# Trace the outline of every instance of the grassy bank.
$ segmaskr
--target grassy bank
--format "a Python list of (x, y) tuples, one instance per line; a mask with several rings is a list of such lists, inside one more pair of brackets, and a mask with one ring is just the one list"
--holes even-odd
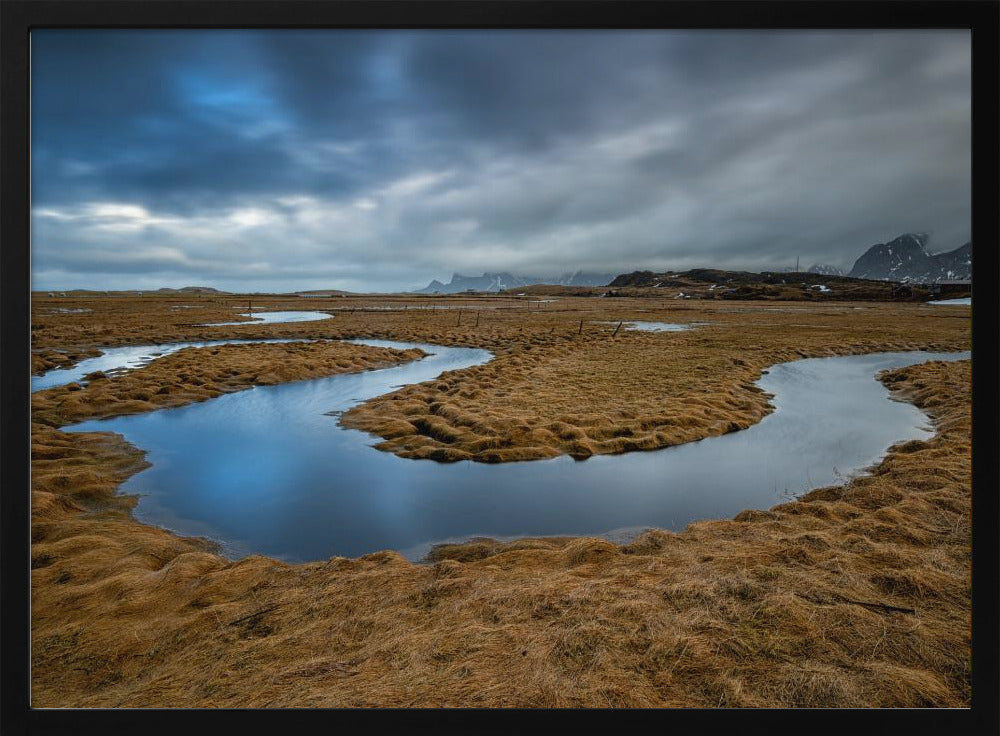
[[(624, 548), (596, 539), (547, 539), (441, 548), (434, 565), (413, 565), (393, 552), (293, 566), (257, 556), (230, 563), (198, 543), (136, 523), (99, 493), (85, 507), (58, 486), (33, 492), (32, 694), (34, 706), (383, 706), (422, 705), (545, 706), (960, 706), (969, 704), (970, 611), (969, 362), (914, 366), (889, 374), (890, 385), (935, 416), (937, 437), (896, 447), (872, 475), (763, 512), (746, 512), (733, 521), (699, 522), (680, 534), (652, 530)], [(63, 460), (87, 467), (108, 492), (140, 462), (136, 452), (101, 435), (63, 436)]]
[[(208, 544), (137, 523), (129, 513), (134, 499), (115, 495), (119, 483), (143, 466), (142, 452), (113, 435), (60, 433), (61, 422), (126, 411), (133, 401), (173, 403), (207, 398), (188, 391), (239, 388), (290, 362), (311, 367), (323, 354), (320, 346), (225, 346), (197, 358), (182, 351), (139, 370), (74, 391), (54, 388), (36, 395), (32, 441), (32, 706), (627, 706), (965, 706), (970, 702), (970, 362), (934, 363), (893, 371), (882, 378), (897, 395), (922, 407), (934, 418), (935, 438), (896, 446), (873, 474), (765, 511), (745, 511), (732, 520), (697, 522), (682, 532), (649, 531), (625, 547), (587, 538), (526, 539), (504, 544), (487, 540), (436, 549), (432, 564), (414, 565), (392, 551), (293, 566), (256, 556), (231, 563)], [(787, 305), (659, 306), (649, 312), (595, 300), (516, 309), (499, 299), (474, 327), (447, 313), (348, 311), (320, 323), (222, 328), (249, 331), (210, 337), (377, 336), (488, 347), (497, 353), (494, 375), (476, 368), (400, 393), (394, 404), (447, 402), (473, 413), (499, 406), (528, 425), (560, 416), (606, 415), (613, 426), (624, 427), (661, 399), (674, 415), (693, 416), (691, 438), (710, 433), (723, 412), (754, 422), (766, 398), (745, 388), (763, 366), (794, 357), (887, 349), (968, 349), (968, 310), (910, 305), (810, 306), (807, 312)], [(120, 327), (133, 343), (200, 337), (169, 321), (170, 309), (152, 305), (144, 318), (114, 316), (120, 305), (92, 304), (93, 313), (40, 316), (36, 348), (63, 354), (67, 329), (85, 350), (95, 334)], [(626, 319), (713, 322), (690, 332), (659, 335), (624, 333), (592, 321)], [(356, 352), (332, 358), (325, 368), (350, 369), (408, 356)], [(183, 370), (204, 383), (180, 378), (179, 391), (134, 395), (178, 378)], [(58, 323), (64, 317), (80, 321), (76, 328)]]
[[(329, 309), (336, 317), (318, 322), (209, 328), (189, 326), (194, 321), (213, 321), (247, 306), (247, 300), (148, 298), (71, 300), (72, 308), (90, 308), (87, 314), (51, 314), (57, 299), (39, 300), (33, 321), (35, 354), (53, 360), (65, 355), (56, 348), (86, 349), (102, 343), (138, 344), (187, 339), (328, 337), (339, 338), (372, 337), (487, 348), (497, 356), (489, 364), (454, 373), (365, 402), (342, 416), (343, 424), (383, 437), (378, 448), (410, 458), (496, 462), (537, 459), (566, 454), (582, 457), (664, 447), (746, 428), (770, 412), (767, 400), (752, 384), (767, 366), (792, 359), (891, 350), (958, 350), (970, 348), (969, 308), (887, 303), (722, 302), (637, 299), (562, 298), (546, 303), (509, 297), (456, 297), (432, 300), (418, 297), (292, 298), (256, 298), (253, 306), (274, 309)], [(625, 319), (705, 325), (684, 332), (648, 333), (616, 328)], [(178, 300), (198, 308), (178, 309)]]
[(225, 345), (215, 347), (187, 348), (153, 361), (140, 369), (125, 371), (113, 376), (97, 371), (85, 380), (39, 391), (32, 395), (32, 422), (56, 427), (91, 419), (137, 413), (184, 405), (252, 387), (374, 369), (419, 358), (425, 354), (417, 349), (399, 350), (335, 342)]

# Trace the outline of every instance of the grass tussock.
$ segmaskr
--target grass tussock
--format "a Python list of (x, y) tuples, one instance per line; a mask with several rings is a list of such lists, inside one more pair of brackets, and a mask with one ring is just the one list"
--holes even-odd
[[(916, 452), (889, 455), (891, 470), (757, 514), (740, 514), (738, 520), (695, 523), (679, 534), (652, 530), (624, 547), (596, 539), (479, 540), (436, 548), (428, 565), (414, 565), (392, 552), (293, 566), (255, 556), (230, 563), (199, 542), (131, 522), (124, 508), (85, 513), (74, 503), (54, 504), (66, 492), (37, 490), (33, 555), (33, 695), (37, 706), (491, 706), (894, 707), (968, 705), (970, 640), (969, 483), (952, 481), (931, 491), (912, 490), (908, 481), (923, 474), (921, 455), (968, 463), (968, 430), (943, 432)], [(115, 448), (99, 435), (73, 437), (73, 457), (93, 457), (104, 468), (114, 468)], [(932, 386), (934, 377), (968, 377), (969, 364), (933, 364), (901, 371)], [(902, 499), (876, 510), (847, 501), (888, 483), (902, 490)], [(950, 393), (938, 416), (969, 415), (968, 389)], [(920, 534), (894, 534), (900, 526), (918, 529)], [(807, 507), (827, 508), (829, 513), (802, 512)], [(117, 477), (130, 470), (122, 459)]]
[[(746, 511), (729, 520), (697, 522), (678, 534), (652, 529), (627, 545), (577, 538), (481, 540), (436, 548), (428, 564), (413, 565), (393, 551), (294, 566), (257, 556), (229, 562), (205, 540), (182, 538), (132, 520), (132, 499), (115, 494), (120, 482), (143, 467), (142, 452), (113, 435), (62, 433), (55, 426), (87, 412), (88, 401), (65, 408), (49, 396), (35, 406), (32, 440), (32, 705), (38, 707), (357, 707), (362, 706), (611, 707), (963, 707), (970, 701), (971, 502), (970, 365), (968, 361), (909, 367), (881, 377), (898, 395), (928, 410), (938, 431), (934, 439), (895, 447), (873, 473), (765, 511)], [(673, 394), (704, 400), (690, 429), (705, 432), (727, 400), (724, 388), (742, 385), (778, 353), (968, 347), (968, 323), (936, 313), (910, 319), (909, 305), (883, 305), (893, 318), (829, 306), (808, 316), (766, 315), (765, 324), (720, 311), (711, 329), (665, 335), (562, 334), (579, 312), (528, 317), (498, 308), (473, 331), (440, 314), (341, 313), (321, 329), (345, 336), (371, 335), (489, 346), (497, 353), (498, 372), (471, 369), (385, 400), (426, 410), (400, 416), (386, 410), (383, 421), (435, 420), (424, 429), (464, 432), (498, 440), (476, 452), (522, 453), (521, 436), (547, 451), (563, 452), (562, 440), (598, 449), (651, 421), (674, 418), (661, 405)], [(615, 405), (597, 367), (588, 378), (594, 400), (576, 383), (577, 402), (564, 401), (557, 380), (596, 360), (599, 346), (652, 382), (645, 390), (618, 371), (622, 402)], [(108, 399), (109, 412), (159, 400), (132, 394), (153, 384), (154, 361)], [(44, 318), (75, 320), (87, 335), (107, 316), (97, 304), (92, 314)], [(131, 339), (170, 329), (164, 320), (137, 321)], [(820, 338), (792, 343), (790, 319), (805, 322)], [(550, 386), (551, 404), (522, 398), (532, 385)], [(659, 383), (641, 353), (656, 353), (668, 378)], [(460, 449), (417, 431), (424, 450)], [(659, 399), (656, 413), (645, 414), (643, 390)], [(746, 417), (754, 414), (757, 399), (747, 395)]]
[[(762, 322), (706, 306), (693, 307), (683, 320), (710, 319), (712, 323), (687, 332), (662, 333), (622, 332), (612, 338), (614, 326), (589, 326), (585, 334), (572, 334), (567, 315), (533, 315), (535, 333), (528, 339), (521, 326), (490, 364), (448, 374), (438, 380), (404, 388), (356, 406), (340, 419), (344, 425), (382, 436), (377, 448), (409, 458), (490, 462), (542, 459), (566, 453), (577, 458), (655, 449), (744, 429), (761, 420), (770, 410), (766, 395), (753, 385), (767, 367), (784, 360), (883, 350), (968, 348), (968, 323), (946, 318), (932, 326), (919, 321), (931, 317), (912, 305), (882, 305), (881, 309), (898, 311), (899, 322), (887, 327), (884, 316), (862, 309), (823, 312), (802, 329), (802, 307), (770, 315)], [(485, 334), (471, 336), (484, 346), (496, 349)], [(661, 319), (678, 320), (676, 313)], [(543, 326), (553, 323), (547, 335)]]
[[(103, 373), (91, 374), (86, 384), (73, 383), (36, 392), (32, 396), (32, 417), (35, 422), (55, 427), (90, 419), (128, 414), (179, 406), (258, 385), (266, 385), (379, 368), (421, 357), (423, 352), (415, 349), (401, 350), (335, 342), (312, 343), (252, 344), (184, 349), (154, 361), (141, 368), (110, 376)], [(39, 459), (58, 450), (38, 446)]]
[[(199, 327), (202, 322), (229, 321), (248, 305), (246, 298), (189, 295), (172, 297), (35, 298), (32, 322), (33, 361), (60, 353), (65, 364), (99, 346), (226, 338), (345, 338), (374, 337), (490, 349), (497, 356), (488, 364), (456, 372), (370, 400), (341, 416), (343, 424), (381, 436), (378, 448), (416, 460), (497, 462), (539, 459), (565, 454), (577, 457), (657, 449), (749, 427), (771, 411), (766, 397), (752, 384), (769, 365), (799, 358), (893, 350), (954, 350), (970, 348), (969, 309), (901, 303), (684, 301), (644, 298), (603, 299), (564, 297), (543, 304), (528, 297), (362, 297), (319, 299), (260, 297), (253, 302), (254, 309), (321, 309), (336, 315), (323, 321), (265, 325), (251, 322), (225, 327)], [(195, 371), (178, 387), (175, 373), (160, 382), (134, 386), (129, 412), (141, 412), (168, 402), (158, 392), (178, 392), (177, 403), (212, 395), (213, 381)], [(696, 329), (665, 334), (616, 329), (617, 319), (700, 324)], [(278, 360), (270, 370), (255, 370), (251, 362), (243, 379), (265, 383), (288, 380)], [(99, 405), (99, 396), (61, 396), (65, 410), (75, 414)], [(88, 313), (53, 313), (55, 308), (88, 309)], [(247, 349), (246, 356), (266, 355), (258, 346)]]

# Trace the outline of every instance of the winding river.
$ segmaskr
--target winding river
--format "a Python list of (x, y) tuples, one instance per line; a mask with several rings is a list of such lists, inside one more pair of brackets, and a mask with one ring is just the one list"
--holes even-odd
[(526, 536), (597, 535), (623, 542), (649, 526), (678, 530), (694, 519), (729, 518), (744, 508), (767, 508), (815, 487), (838, 483), (878, 461), (892, 443), (932, 436), (925, 415), (910, 403), (891, 400), (887, 389), (874, 378), (877, 371), (936, 359), (953, 360), (971, 357), (969, 353), (889, 353), (793, 361), (772, 367), (757, 384), (773, 396), (774, 412), (746, 430), (665, 449), (575, 461), (565, 456), (549, 460), (492, 465), (469, 462), (445, 464), (404, 459), (371, 448), (378, 438), (339, 426), (335, 415), (362, 401), (408, 384), (431, 380), (443, 372), (485, 363), (492, 355), (484, 350), (378, 340), (355, 340), (359, 343), (399, 348), (418, 347), (431, 354), (419, 361), (380, 370), (255, 388), (179, 408), (77, 424), (66, 431), (115, 431), (146, 452), (152, 467), (129, 478), (121, 491), (141, 495), (134, 514), (139, 520), (181, 533), (216, 538), (231, 558), (257, 552), (293, 562), (395, 549), (414, 560), (421, 559), (434, 543), (486, 536), (502, 539)]
[(43, 374), (31, 377), (31, 388), (32, 392), (80, 381), (87, 375), (96, 371), (111, 372), (130, 370), (141, 367), (156, 359), (189, 347), (214, 347), (233, 344), (308, 342), (313, 340), (291, 339), (230, 339), (224, 340), (163, 343), (155, 345), (131, 346), (104, 348), (100, 355), (82, 360), (70, 367), (53, 369)]

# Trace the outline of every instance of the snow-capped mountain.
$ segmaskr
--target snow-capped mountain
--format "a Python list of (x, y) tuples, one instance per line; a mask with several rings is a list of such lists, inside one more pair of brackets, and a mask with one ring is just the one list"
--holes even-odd
[(900, 236), (888, 243), (874, 245), (858, 258), (849, 274), (851, 277), (907, 283), (929, 283), (949, 279), (971, 279), (971, 242), (952, 251), (931, 255), (926, 250), (927, 235), (919, 233), (908, 233)]
[(940, 279), (971, 279), (972, 260), (971, 241), (954, 250), (933, 256), (938, 262), (941, 274)]
[(807, 271), (807, 273), (830, 276), (844, 276), (843, 270), (835, 266), (824, 264), (813, 264)]

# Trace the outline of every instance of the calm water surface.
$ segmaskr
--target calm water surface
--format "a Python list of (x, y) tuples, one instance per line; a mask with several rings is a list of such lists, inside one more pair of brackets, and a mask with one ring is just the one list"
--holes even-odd
[(623, 326), (627, 329), (632, 329), (642, 331), (651, 331), (655, 332), (664, 331), (681, 331), (690, 329), (695, 325), (691, 324), (678, 324), (657, 322), (639, 321), (625, 322)]
[(217, 538), (231, 557), (260, 553), (293, 561), (317, 560), (336, 555), (355, 556), (383, 549), (397, 549), (412, 559), (421, 559), (433, 543), (482, 536), (600, 535), (621, 541), (650, 526), (678, 530), (694, 519), (729, 518), (744, 508), (767, 508), (812, 488), (833, 484), (879, 460), (892, 443), (931, 436), (925, 415), (911, 404), (890, 400), (888, 390), (873, 378), (879, 370), (936, 359), (951, 360), (969, 357), (969, 353), (895, 353), (803, 360), (774, 366), (757, 384), (773, 395), (774, 412), (747, 430), (666, 449), (575, 461), (569, 457), (496, 465), (408, 460), (371, 448), (378, 438), (339, 426), (334, 413), (405, 384), (429, 380), (446, 371), (483, 363), (492, 357), (485, 350), (359, 339), (360, 343), (394, 347), (419, 347), (433, 355), (409, 364), (381, 370), (252, 389), (180, 408), (75, 425), (67, 431), (114, 431), (146, 451), (152, 467), (130, 478), (121, 490), (142, 496), (135, 513), (140, 520), (182, 533)]
[[(641, 321), (622, 321), (622, 327), (628, 330), (633, 330), (657, 332), (662, 332), (683, 331), (706, 323), (691, 323), (687, 324)], [(602, 321), (601, 324), (617, 325), (618, 321)]]
[(275, 311), (273, 312), (255, 312), (241, 313), (240, 316), (251, 317), (254, 321), (210, 323), (199, 325), (208, 327), (215, 326), (227, 326), (257, 324), (271, 324), (290, 323), (314, 321), (332, 318), (331, 314), (325, 312), (307, 311)]
[(225, 340), (167, 343), (155, 345), (129, 346), (103, 349), (101, 355), (83, 360), (71, 367), (51, 370), (42, 375), (31, 377), (31, 392), (79, 381), (88, 374), (97, 371), (107, 372), (134, 369), (147, 364), (153, 360), (189, 347), (212, 347), (231, 344), (266, 343), (308, 342), (312, 340), (292, 339), (231, 339)]

